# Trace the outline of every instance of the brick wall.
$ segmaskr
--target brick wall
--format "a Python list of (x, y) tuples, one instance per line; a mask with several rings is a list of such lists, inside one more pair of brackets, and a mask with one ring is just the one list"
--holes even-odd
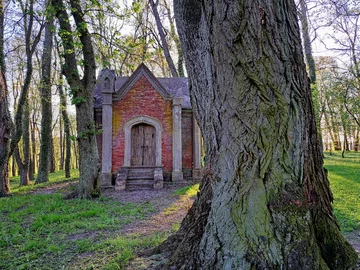
[(113, 140), (112, 171), (115, 172), (124, 164), (124, 126), (126, 122), (136, 117), (143, 115), (155, 118), (160, 121), (163, 127), (162, 140), (162, 162), (165, 171), (172, 171), (172, 100), (165, 101), (161, 96), (154, 88), (144, 75), (133, 85), (133, 86), (127, 94), (119, 101), (113, 101)]

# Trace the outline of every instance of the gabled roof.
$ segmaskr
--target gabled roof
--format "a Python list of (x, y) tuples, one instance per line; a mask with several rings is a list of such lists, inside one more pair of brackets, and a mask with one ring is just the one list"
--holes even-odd
[(171, 99), (172, 97), (170, 94), (162, 85), (148, 68), (142, 63), (121, 87), (113, 96), (113, 99), (117, 100), (121, 100), (130, 90), (137, 81), (143, 76), (147, 77), (146, 78), (152, 85), (159, 94), (165, 99)]
[(139, 78), (144, 75), (147, 79), (159, 93), (164, 99), (170, 99), (173, 97), (178, 97), (182, 98), (182, 108), (191, 109), (190, 97), (188, 87), (188, 78), (156, 78), (150, 70), (142, 63), (130, 77), (122, 77), (124, 76), (115, 77), (115, 73), (104, 72), (100, 72), (94, 91), (94, 108), (100, 109), (102, 106), (102, 97), (103, 85), (102, 81), (105, 79), (104, 75), (108, 75), (113, 74), (114, 83), (114, 87), (113, 98), (118, 100), (123, 98)]

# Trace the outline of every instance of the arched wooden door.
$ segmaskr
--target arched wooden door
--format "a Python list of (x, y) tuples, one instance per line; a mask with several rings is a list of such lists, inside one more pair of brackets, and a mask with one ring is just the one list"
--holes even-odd
[(131, 166), (155, 166), (156, 162), (156, 132), (155, 127), (147, 124), (139, 124), (132, 127), (131, 132)]

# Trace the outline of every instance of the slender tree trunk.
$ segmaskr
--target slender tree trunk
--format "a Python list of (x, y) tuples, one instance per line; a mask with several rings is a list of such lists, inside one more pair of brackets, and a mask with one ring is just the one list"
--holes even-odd
[(179, 77), (185, 77), (184, 64), (184, 55), (182, 49), (180, 40), (177, 34), (174, 21), (171, 16), (171, 11), (169, 6), (167, 2), (167, 0), (164, 1), (164, 2), (166, 10), (167, 10), (169, 23), (170, 23), (170, 32), (173, 39), (175, 43), (178, 55), (178, 64), (177, 62), (178, 69), (177, 69)]
[(63, 86), (61, 83), (58, 88), (59, 91), (60, 101), (61, 112), (63, 120), (64, 126), (65, 143), (63, 144), (65, 149), (65, 176), (66, 178), (70, 178), (71, 155), (71, 142), (70, 135), (71, 137), (70, 130), (70, 121), (67, 112), (67, 106), (66, 97), (64, 93)]
[(202, 188), (198, 197), (176, 236), (162, 246), (173, 252), (170, 262), (171, 269), (347, 269), (355, 265), (357, 258), (356, 252), (341, 234), (331, 206), (332, 197), (323, 164), (317, 133), (310, 88), (303, 57), (295, 3), (291, 0), (267, 0), (209, 1), (175, 0), (176, 17), (180, 38), (183, 45), (189, 80), (193, 107), (203, 135), (206, 148), (206, 164)]
[(72, 15), (73, 16), (82, 46), (82, 53), (84, 60), (84, 77), (81, 79), (78, 71), (73, 39), (73, 34), (69, 22), (69, 18), (62, 0), (52, 0), (53, 7), (56, 7), (56, 15), (59, 21), (62, 34), (60, 36), (63, 43), (65, 54), (64, 53), (65, 64), (63, 70), (71, 89), (73, 102), (76, 106), (77, 139), (79, 151), (80, 179), (78, 191), (78, 197), (83, 198), (91, 198), (100, 194), (100, 161), (98, 155), (96, 140), (96, 129), (94, 121), (93, 108), (93, 91), (96, 80), (95, 75), (96, 67), (91, 38), (84, 20), (84, 15), (80, 6), (80, 0), (75, 0), (70, 2)]
[[(59, 169), (62, 170), (64, 169), (64, 158), (63, 141), (64, 143), (63, 137), (64, 139), (63, 130), (62, 117), (60, 114), (59, 119), (59, 128), (60, 132), (59, 137), (59, 150), (60, 154)], [(62, 109), (60, 104), (60, 113)]]
[(300, 10), (299, 14), (301, 25), (303, 41), (303, 45), (305, 54), (305, 57), (309, 72), (310, 82), (312, 84), (316, 84), (316, 69), (315, 62), (313, 57), (311, 39), (309, 33), (308, 15), (307, 17), (308, 9), (305, 0), (300, 0)]
[(52, 48), (53, 40), (53, 28), (52, 30), (54, 24), (52, 18), (46, 22), (45, 31), (45, 37), (43, 45), (42, 66), (42, 76), (40, 92), (41, 100), (41, 110), (42, 108), (41, 117), (41, 134), (40, 147), (39, 166), (38, 175), (36, 180), (36, 184), (45, 182), (49, 181), (48, 177), (49, 167), (49, 160), (51, 160), (52, 146), (52, 118), (51, 75)]
[(50, 150), (48, 163), (49, 167), (49, 171), (50, 173), (54, 173), (56, 170), (55, 153), (54, 144), (53, 135), (52, 137), (52, 133), (51, 131), (50, 142)]
[(155, 19), (161, 42), (165, 57), (169, 67), (172, 77), (178, 77), (178, 73), (174, 64), (174, 63), (170, 54), (169, 47), (166, 38), (161, 21), (157, 8), (157, 4), (153, 0), (149, 0)]
[(36, 149), (37, 145), (36, 140), (36, 119), (35, 114), (33, 114), (31, 126), (31, 144), (32, 148), (31, 157), (31, 161), (29, 175), (30, 179), (33, 180), (35, 179), (36, 165), (37, 156), (36, 158), (37, 153)]
[(359, 149), (359, 128), (357, 127), (355, 131), (354, 146), (354, 151), (356, 151), (356, 153)]
[(23, 119), (23, 162), (21, 162), (21, 167), (19, 164), (20, 172), (20, 186), (30, 185), (29, 171), (30, 165), (30, 132), (29, 128), (30, 122), (30, 113), (29, 109), (28, 100), (25, 105), (25, 107)]
[(13, 156), (11, 160), (12, 166), (12, 170), (11, 168), (12, 172), (12, 176), (16, 176), (17, 175), (16, 172), (16, 162), (14, 157)]

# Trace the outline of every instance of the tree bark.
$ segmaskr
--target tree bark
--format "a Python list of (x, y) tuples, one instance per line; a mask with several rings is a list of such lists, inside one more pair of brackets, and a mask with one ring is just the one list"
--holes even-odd
[(55, 153), (54, 147), (54, 143), (52, 133), (51, 131), (50, 142), (50, 150), (48, 162), (49, 170), (50, 173), (54, 173), (56, 170)]
[(52, 118), (51, 75), (52, 48), (53, 40), (53, 20), (48, 18), (45, 28), (45, 37), (43, 45), (42, 66), (42, 75), (41, 86), (40, 90), (42, 115), (41, 126), (41, 134), (40, 149), (39, 164), (38, 175), (36, 180), (36, 184), (50, 181), (48, 180), (49, 165), (49, 159), (51, 158), (52, 128)]
[(192, 104), (203, 135), (206, 149), (205, 179), (200, 194), (178, 232), (171, 241), (180, 244), (164, 243), (173, 251), (170, 263), (171, 269), (347, 269), (355, 265), (357, 258), (356, 252), (346, 241), (341, 234), (331, 206), (332, 198), (319, 147), (310, 88), (303, 57), (295, 3), (291, 0), (268, 0), (210, 1), (175, 0), (175, 12), (179, 33), (183, 46), (189, 79)]
[(71, 10), (80, 39), (84, 66), (84, 75), (81, 80), (77, 67), (73, 38), (74, 34), (71, 29), (68, 16), (63, 1), (59, 0), (52, 0), (52, 4), (56, 9), (56, 15), (59, 21), (60, 27), (60, 37), (63, 43), (65, 64), (62, 69), (71, 88), (72, 100), (76, 107), (77, 138), (79, 151), (79, 163), (80, 179), (77, 197), (84, 198), (91, 198), (100, 194), (100, 164), (96, 141), (96, 130), (93, 112), (93, 90), (95, 85), (96, 79), (95, 75), (96, 67), (91, 38), (84, 20), (84, 15), (80, 6), (80, 0), (75, 0), (70, 2)]
[(35, 179), (36, 163), (36, 158), (37, 154), (36, 147), (37, 147), (36, 136), (35, 131), (36, 133), (36, 119), (35, 112), (32, 117), (31, 130), (31, 155), (29, 172), (29, 176), (30, 180), (34, 180)]
[(8, 195), (10, 192), (10, 186), (9, 182), (8, 169), (10, 146), (10, 139), (13, 128), (12, 122), (9, 111), (8, 95), (6, 79), (5, 74), (5, 67), (4, 44), (4, 9), (3, 2), (4, 1), (0, 0), (0, 197)]
[(19, 159), (17, 158), (19, 170), (20, 170), (20, 186), (25, 186), (30, 184), (29, 172), (30, 164), (30, 133), (29, 129), (30, 119), (30, 114), (28, 100), (24, 105), (24, 113), (22, 122), (23, 128), (22, 127), (23, 139), (22, 138), (23, 144), (22, 143), (23, 152), (23, 162), (20, 158), (19, 154)]
[(65, 144), (64, 142), (63, 147), (65, 147), (65, 176), (66, 178), (70, 178), (70, 170), (71, 154), (70, 125), (70, 121), (67, 112), (67, 106), (66, 97), (64, 93), (63, 87), (62, 83), (58, 88), (59, 89), (60, 103), (61, 110), (64, 126), (65, 140)]
[[(10, 147), (10, 140), (12, 129), (12, 122), (9, 111), (9, 105), (7, 97), (8, 94), (7, 89), (6, 79), (3, 70), (3, 65), (0, 71), (0, 197), (8, 195), (10, 192), (10, 186), (8, 172), (9, 171), (8, 167)], [(0, 24), (0, 43), (2, 43), (3, 31), (2, 24)], [(1, 0), (0, 1), (0, 21), (2, 16)], [(3, 56), (0, 52), (0, 63)]]

